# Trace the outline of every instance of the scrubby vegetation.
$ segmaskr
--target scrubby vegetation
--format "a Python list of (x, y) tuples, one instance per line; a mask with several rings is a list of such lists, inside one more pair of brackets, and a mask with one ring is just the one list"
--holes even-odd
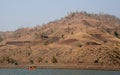
[(54, 63), (57, 63), (58, 62), (56, 58), (56, 57), (53, 56), (51, 60), (53, 64)]
[(119, 37), (118, 31), (117, 33), (115, 30), (114, 35), (117, 37)]
[(34, 60), (31, 59), (29, 60), (30, 64), (34, 64)]
[(97, 65), (108, 66), (120, 66), (120, 19), (114, 16), (107, 14), (102, 13), (98, 14), (83, 12), (72, 12), (70, 13), (65, 17), (59, 20), (56, 20), (47, 24), (43, 24), (43, 26), (39, 26), (32, 28), (21, 28), (15, 31), (11, 32), (1, 32), (0, 35), (0, 65), (3, 64), (7, 64), (12, 65), (10, 64), (17, 65), (34, 65), (45, 64), (49, 65), (50, 64), (65, 64), (63, 65), (70, 64), (76, 64), (80, 65), (81, 64), (89, 65), (91, 64), (95, 66)]
[(38, 59), (38, 63), (40, 63), (43, 59), (40, 57)]
[(3, 39), (0, 35), (0, 42), (4, 41), (3, 40)]
[(10, 56), (4, 56), (6, 57), (2, 57), (0, 60), (0, 63), (5, 63), (5, 62), (9, 64), (11, 64), (18, 65), (17, 61), (15, 59), (8, 57)]

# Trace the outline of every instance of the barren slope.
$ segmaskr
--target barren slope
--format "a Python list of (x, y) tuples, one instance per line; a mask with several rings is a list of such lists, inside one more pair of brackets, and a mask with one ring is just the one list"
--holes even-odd
[(24, 65), (33, 65), (54, 64), (56, 64), (54, 63), (67, 65), (68, 64), (75, 64), (79, 65), (84, 64), (85, 66), (89, 65), (93, 65), (95, 67), (96, 65), (101, 67), (102, 69), (102, 66), (109, 66), (120, 67), (120, 29), (120, 20), (114, 16), (112, 16), (105, 14), (89, 14), (85, 12), (75, 12), (77, 13), (72, 13), (65, 17), (60, 20), (54, 21), (49, 23), (42, 26), (38, 26), (33, 28), (22, 28), (17, 30), (13, 32), (0, 32), (0, 41), (1, 39), (0, 46), (0, 65), (17, 65), (15, 66)]

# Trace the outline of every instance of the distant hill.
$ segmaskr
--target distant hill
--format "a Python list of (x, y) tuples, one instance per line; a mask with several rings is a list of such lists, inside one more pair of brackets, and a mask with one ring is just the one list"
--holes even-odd
[(22, 28), (12, 32), (0, 32), (0, 66), (6, 65), (10, 66), (11, 65), (38, 65), (53, 64), (51, 65), (58, 64), (66, 65), (69, 64), (77, 64), (78, 66), (82, 64), (86, 67), (91, 65), (93, 68), (96, 67), (103, 68), (113, 66), (110, 68), (115, 67), (120, 67), (120, 19), (114, 16), (106, 14), (92, 14), (85, 12), (72, 12), (63, 18), (59, 20), (53, 21), (41, 26), (39, 26), (32, 28)]

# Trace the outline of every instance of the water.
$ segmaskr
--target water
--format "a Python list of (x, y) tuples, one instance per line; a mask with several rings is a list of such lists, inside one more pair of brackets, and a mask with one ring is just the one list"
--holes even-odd
[(0, 75), (120, 75), (120, 71), (108, 71), (94, 70), (80, 70), (66, 69), (39, 69), (31, 71), (26, 69), (0, 69)]

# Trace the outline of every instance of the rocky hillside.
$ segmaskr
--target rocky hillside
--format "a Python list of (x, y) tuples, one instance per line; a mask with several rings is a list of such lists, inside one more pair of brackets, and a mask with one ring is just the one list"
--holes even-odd
[(120, 66), (120, 19), (114, 16), (113, 16), (106, 14), (91, 14), (84, 12), (74, 12), (69, 14), (65, 17), (61, 19), (56, 21), (50, 22), (47, 24), (40, 26), (39, 26), (32, 28), (22, 28), (12, 32), (0, 32), (0, 65), (25, 65), (32, 64), (36, 65), (47, 64), (56, 64), (54, 63), (63, 64), (74, 64), (81, 65), (79, 64), (92, 65), (106, 66), (110, 65), (111, 66)]

